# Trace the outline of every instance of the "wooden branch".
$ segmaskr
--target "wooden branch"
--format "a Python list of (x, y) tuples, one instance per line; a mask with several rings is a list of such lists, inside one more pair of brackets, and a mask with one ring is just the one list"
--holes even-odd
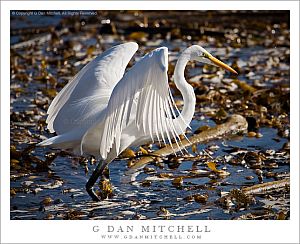
[(247, 195), (257, 194), (262, 193), (266, 193), (276, 189), (284, 188), (290, 186), (290, 179), (288, 178), (286, 179), (285, 179), (277, 181), (268, 182), (260, 184), (257, 184), (249, 187), (245, 187), (240, 190)]
[(251, 204), (255, 203), (255, 199), (253, 195), (258, 194), (265, 193), (263, 194), (270, 193), (275, 190), (282, 189), (286, 188), (290, 186), (290, 180), (291, 179), (287, 178), (286, 179), (275, 181), (264, 183), (258, 184), (248, 187), (243, 187), (239, 189), (232, 189), (229, 193), (224, 196), (222, 196), (215, 201), (218, 204), (228, 209), (230, 207), (229, 202), (230, 204), (234, 198), (234, 200), (236, 205), (239, 206), (247, 206)]
[(192, 146), (193, 144), (204, 143), (211, 141), (218, 138), (234, 134), (245, 131), (248, 125), (246, 120), (243, 116), (239, 115), (232, 115), (227, 122), (208, 129), (198, 134), (194, 135), (187, 140), (186, 139), (182, 140), (179, 148), (176, 143), (172, 143), (173, 149), (170, 144), (152, 153), (153, 156), (146, 156), (136, 161), (136, 163), (130, 168), (130, 172), (134, 171), (153, 161), (156, 156), (160, 157), (164, 157), (171, 154), (175, 152), (179, 152), (185, 148)]

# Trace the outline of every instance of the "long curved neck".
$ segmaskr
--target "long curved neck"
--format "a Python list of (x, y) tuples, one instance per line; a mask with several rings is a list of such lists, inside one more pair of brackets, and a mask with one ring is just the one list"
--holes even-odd
[(180, 116), (175, 119), (176, 123), (175, 124), (179, 126), (179, 131), (181, 135), (181, 130), (185, 130), (192, 120), (195, 111), (196, 99), (193, 88), (190, 84), (188, 84), (184, 76), (184, 71), (187, 64), (191, 59), (191, 54), (189, 49), (186, 49), (180, 56), (177, 62), (174, 72), (174, 82), (179, 91), (181, 92), (183, 99), (184, 104), (181, 112), (181, 116)]

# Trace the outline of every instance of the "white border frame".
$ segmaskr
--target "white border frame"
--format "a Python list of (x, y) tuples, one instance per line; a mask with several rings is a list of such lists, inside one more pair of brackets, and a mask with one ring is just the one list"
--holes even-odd
[[(244, 1), (167, 1), (109, 1), (87, 1), (83, 3), (79, 1), (72, 2), (68, 1), (16, 1), (10, 2), (2, 0), (1, 5), (1, 124), (1, 235), (2, 243), (110, 243), (155, 243), (159, 242), (170, 243), (243, 243), (299, 243), (299, 121), (299, 23), (299, 1)], [(92, 221), (88, 220), (84, 221), (31, 220), (10, 220), (10, 180), (9, 167), (10, 127), (9, 123), (10, 111), (9, 107), (10, 101), (9, 83), (10, 71), (10, 25), (10, 10), (28, 10), (118, 10), (122, 9), (133, 10), (177, 10), (251, 10), (290, 10), (291, 47), (290, 58), (291, 66), (290, 70), (291, 92), (291, 172), (291, 219), (284, 221), (269, 220), (249, 221), (234, 221), (230, 220), (214, 221), (199, 220), (187, 221), (165, 221), (161, 220), (149, 221)], [(125, 226), (133, 225), (136, 231), (134, 234), (139, 234), (140, 225), (198, 225), (202, 226), (207, 225), (211, 232), (202, 234), (202, 240), (168, 240), (154, 239), (150, 240), (110, 239), (101, 240), (101, 234), (106, 232), (107, 225)], [(94, 225), (99, 225), (102, 231), (96, 233), (92, 231)]]

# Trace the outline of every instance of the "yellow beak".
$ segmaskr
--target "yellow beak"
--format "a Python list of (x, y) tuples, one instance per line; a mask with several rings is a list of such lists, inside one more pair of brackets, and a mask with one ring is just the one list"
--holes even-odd
[(212, 56), (208, 56), (208, 60), (209, 58), (210, 60), (211, 61), (216, 65), (229, 71), (237, 75), (239, 74), (232, 68), (226, 64), (216, 58)]

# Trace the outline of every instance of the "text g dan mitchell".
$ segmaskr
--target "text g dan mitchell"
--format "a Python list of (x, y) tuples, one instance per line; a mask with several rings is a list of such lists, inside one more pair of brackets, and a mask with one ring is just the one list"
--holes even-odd
[(199, 225), (141, 225), (137, 226), (131, 225), (110, 225), (104, 226), (98, 225), (94, 225), (92, 229), (94, 233), (95, 232), (117, 233), (132, 233), (136, 232), (145, 233), (206, 233), (211, 232), (210, 228), (206, 225), (201, 226)]

